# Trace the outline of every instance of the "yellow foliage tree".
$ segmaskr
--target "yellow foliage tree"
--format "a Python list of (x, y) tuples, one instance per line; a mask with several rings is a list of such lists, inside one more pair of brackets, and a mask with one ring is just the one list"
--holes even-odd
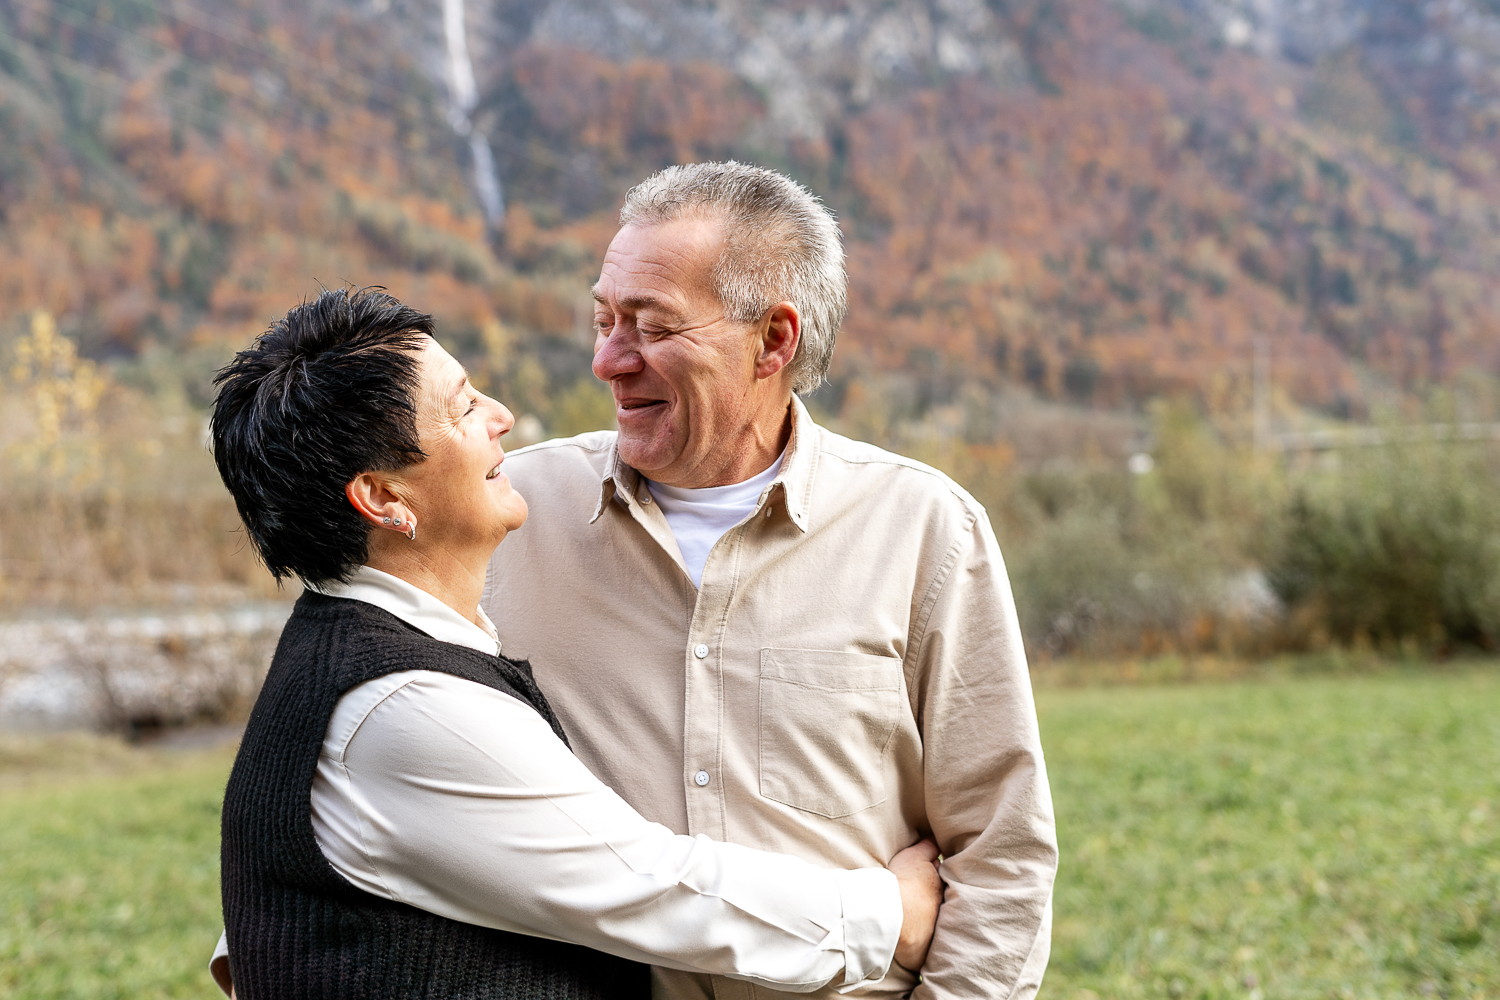
[(23, 475), (36, 477), (35, 484), (81, 489), (99, 480), (103, 455), (98, 422), (99, 405), (109, 382), (94, 362), (79, 357), (74, 343), (58, 332), (54, 318), (44, 310), (36, 310), (31, 317), (30, 332), (17, 342), (9, 380), (24, 401), (23, 410), (31, 417), (31, 433), (5, 449)]

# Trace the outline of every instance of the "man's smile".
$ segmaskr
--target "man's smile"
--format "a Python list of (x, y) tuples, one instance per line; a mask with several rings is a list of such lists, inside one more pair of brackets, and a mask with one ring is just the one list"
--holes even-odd
[(666, 400), (637, 397), (627, 397), (616, 401), (619, 410), (627, 412), (637, 412), (648, 411), (653, 408), (666, 406)]

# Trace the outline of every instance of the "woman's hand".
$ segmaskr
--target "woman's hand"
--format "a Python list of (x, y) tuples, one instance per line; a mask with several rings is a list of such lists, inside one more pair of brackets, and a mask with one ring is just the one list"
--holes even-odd
[(903, 909), (903, 920), (894, 957), (896, 962), (908, 970), (917, 971), (924, 963), (933, 935), (939, 907), (942, 901), (944, 884), (939, 874), (937, 862), (939, 851), (934, 841), (929, 837), (897, 854), (887, 866), (898, 878)]

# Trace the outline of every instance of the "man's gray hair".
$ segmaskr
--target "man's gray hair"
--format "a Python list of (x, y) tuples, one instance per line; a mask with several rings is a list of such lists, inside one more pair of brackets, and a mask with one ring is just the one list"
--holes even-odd
[(753, 323), (778, 302), (790, 302), (799, 310), (801, 341), (790, 366), (794, 392), (810, 392), (824, 382), (831, 361), (835, 338), (847, 308), (847, 283), (841, 237), (832, 212), (803, 186), (775, 171), (732, 161), (674, 165), (646, 178), (627, 192), (620, 216), (620, 225), (652, 226), (699, 213), (723, 220), (725, 245), (713, 272), (714, 288), (732, 322)]

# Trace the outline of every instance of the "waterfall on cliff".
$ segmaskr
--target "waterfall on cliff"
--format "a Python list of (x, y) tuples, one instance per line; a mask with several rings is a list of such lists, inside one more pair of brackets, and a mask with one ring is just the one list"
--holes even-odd
[(450, 99), (448, 119), (457, 134), (467, 139), (473, 160), (475, 188), (489, 225), (494, 229), (501, 228), (504, 212), (503, 191), (492, 150), (486, 136), (472, 125), (470, 115), (477, 103), (477, 87), (466, 39), (465, 0), (443, 0), (443, 22), (446, 51), (445, 67)]

